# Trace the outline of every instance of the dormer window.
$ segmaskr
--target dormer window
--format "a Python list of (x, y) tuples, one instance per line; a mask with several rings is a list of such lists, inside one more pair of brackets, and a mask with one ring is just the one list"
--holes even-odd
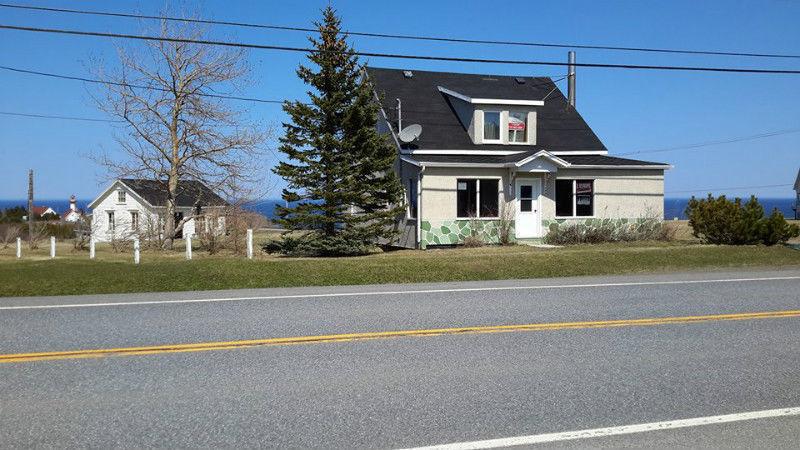
[(512, 143), (527, 143), (527, 113), (517, 112), (509, 112), (508, 131), (509, 135), (508, 140)]
[(500, 134), (501, 128), (501, 114), (497, 111), (484, 111), (484, 129), (483, 142), (501, 142), (501, 138)]

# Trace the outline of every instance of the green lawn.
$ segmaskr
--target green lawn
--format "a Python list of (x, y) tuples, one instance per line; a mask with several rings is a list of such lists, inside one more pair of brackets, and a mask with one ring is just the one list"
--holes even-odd
[(62, 257), (52, 260), (38, 254), (19, 261), (14, 259), (7, 248), (0, 255), (0, 296), (22, 296), (196, 290), (324, 285), (457, 281), (635, 273), (743, 267), (800, 267), (800, 251), (782, 247), (746, 247), (706, 246), (683, 242), (660, 243), (608, 244), (551, 249), (532, 248), (527, 246), (466, 248), (420, 251), (400, 251), (353, 258), (293, 259), (261, 256), (252, 261), (229, 256), (209, 256), (198, 252), (195, 260), (185, 262), (179, 252), (165, 255), (161, 252), (145, 253), (139, 266), (133, 265), (128, 254), (88, 260), (84, 254), (61, 253)]

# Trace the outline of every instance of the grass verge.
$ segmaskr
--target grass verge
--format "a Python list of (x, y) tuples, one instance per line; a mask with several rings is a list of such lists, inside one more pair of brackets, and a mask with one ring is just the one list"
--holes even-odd
[(641, 243), (580, 246), (557, 249), (540, 249), (523, 246), (421, 251), (401, 251), (354, 258), (287, 259), (279, 258), (249, 260), (210, 256), (189, 262), (174, 258), (143, 257), (139, 267), (127, 261), (102, 261), (68, 257), (52, 260), (0, 260), (0, 296), (62, 295), (305, 286), (457, 281), (595, 275), (718, 269), (744, 267), (800, 267), (800, 251), (781, 246), (770, 247), (750, 246), (708, 246), (671, 243)]

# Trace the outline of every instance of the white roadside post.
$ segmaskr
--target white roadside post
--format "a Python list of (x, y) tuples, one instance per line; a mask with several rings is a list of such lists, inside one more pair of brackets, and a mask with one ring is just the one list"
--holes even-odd
[(186, 259), (191, 261), (192, 257), (192, 235), (188, 234), (185, 239), (186, 247)]
[(253, 230), (251, 229), (247, 229), (247, 258), (252, 260), (253, 256)]
[(20, 237), (17, 237), (16, 240), (16, 258), (19, 259), (21, 258), (22, 254), (22, 241)]
[(50, 258), (55, 258), (56, 250), (56, 239), (53, 235), (50, 238)]
[(90, 259), (95, 259), (95, 240), (93, 236), (90, 236), (89, 251), (89, 255)]
[(135, 238), (133, 243), (134, 257), (134, 264), (138, 265), (140, 262), (140, 242), (138, 238)]

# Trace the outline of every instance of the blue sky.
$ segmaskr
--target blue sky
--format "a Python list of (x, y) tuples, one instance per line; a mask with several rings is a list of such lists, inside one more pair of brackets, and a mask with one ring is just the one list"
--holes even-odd
[[(332, 1), (348, 30), (433, 35), (486, 39), (800, 54), (800, 1), (681, 1), (659, 2), (623, 1), (550, 1), (493, 3), (440, 0), (415, 2)], [(577, 107), (613, 154), (666, 147), (800, 128), (800, 75), (757, 75), (645, 71), (578, 68)], [(25, 197), (27, 168), (36, 169), (37, 198), (66, 198), (73, 193), (82, 198), (93, 198), (102, 186), (103, 171), (83, 156), (102, 149), (114, 152), (113, 126), (107, 123), (23, 118), (0, 116), (0, 199)], [(641, 159), (669, 162), (676, 167), (666, 175), (666, 196), (689, 196), (687, 190), (745, 186), (792, 184), (800, 163), (800, 133), (738, 143), (680, 151), (637, 155)], [(0, 30), (0, 65), (86, 77), (91, 58), (102, 58), (113, 65), (115, 44), (140, 45), (103, 38), (75, 37)], [(87, 94), (97, 88), (73, 82), (0, 71), (0, 111), (103, 118)], [(204, 18), (308, 27), (328, 1), (206, 1), (195, 7)], [(471, 57), (565, 61), (566, 49), (467, 45), (366, 38), (352, 39), (357, 50)], [(249, 53), (253, 82), (243, 94), (263, 98), (303, 98), (306, 88), (294, 75), (303, 54), (255, 50)], [(670, 65), (698, 65), (800, 69), (800, 60), (653, 54), (578, 50), (578, 61)], [(0, 9), (0, 23), (139, 34), (143, 25), (135, 20)], [(561, 76), (564, 68), (375, 59), (369, 62), (375, 66), (480, 73)], [(304, 33), (212, 27), (209, 37), (265, 44), (306, 46)], [(25, 0), (26, 4), (158, 14), (164, 1), (73, 2)], [(278, 130), (285, 117), (278, 105), (237, 103), (254, 120), (273, 125)], [(791, 187), (714, 190), (731, 195), (757, 194), (763, 197), (790, 197)]]

